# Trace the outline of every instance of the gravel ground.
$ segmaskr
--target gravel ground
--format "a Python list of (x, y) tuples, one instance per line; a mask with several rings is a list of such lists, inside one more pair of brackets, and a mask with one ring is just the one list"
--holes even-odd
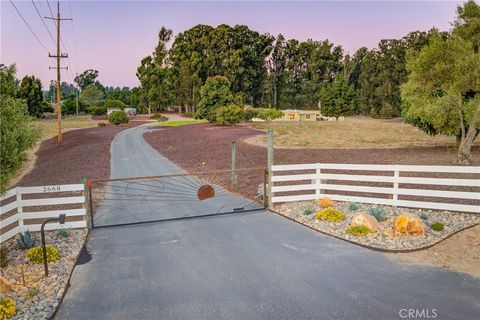
[[(366, 204), (358, 204), (358, 209), (354, 211), (349, 211), (348, 207), (349, 203), (342, 202), (338, 202), (335, 207), (347, 215), (343, 222), (333, 223), (316, 219), (315, 214), (305, 215), (304, 212), (309, 209), (315, 212), (322, 210), (315, 201), (303, 201), (301, 202), (290, 202), (279, 205), (274, 209), (280, 213), (299, 222), (322, 232), (328, 234), (364, 245), (375, 248), (387, 250), (411, 250), (430, 246), (444, 239), (454, 233), (458, 231), (476, 224), (480, 223), (480, 217), (473, 214), (463, 214), (444, 211), (421, 210), (406, 208), (398, 208), (396, 213), (392, 207)], [(351, 220), (356, 214), (363, 213), (367, 213), (369, 208), (376, 208), (383, 208), (384, 216), (384, 220), (380, 222), (380, 228), (377, 232), (364, 236), (357, 237), (346, 233), (345, 229), (350, 226)], [(425, 236), (395, 236), (392, 234), (395, 217), (401, 214), (420, 218), (420, 213), (424, 213), (428, 218), (423, 221), (425, 229)], [(445, 227), (443, 231), (435, 231), (430, 228), (431, 224), (438, 221), (444, 223)]]
[[(15, 302), (17, 310), (16, 316), (10, 319), (23, 319), (27, 320), (40, 319), (49, 319), (59, 304), (67, 287), (71, 273), (81, 249), (85, 241), (87, 233), (86, 229), (80, 229), (76, 230), (70, 230), (67, 239), (56, 235), (56, 231), (46, 232), (46, 243), (58, 247), (60, 254), (60, 258), (58, 261), (49, 263), (49, 276), (45, 278), (43, 264), (34, 264), (28, 261), (26, 257), (27, 251), (18, 249), (16, 245), (16, 237), (9, 240), (4, 245), (9, 249), (7, 255), (8, 265), (0, 270), (2, 276), (15, 286), (14, 290), (5, 295), (13, 298)], [(21, 270), (18, 266), (19, 259), (25, 261), (24, 268), (25, 286), (23, 283)], [(39, 233), (36, 233), (37, 238), (40, 239)], [(38, 241), (37, 245), (41, 243)]]
[(99, 178), (109, 177), (110, 173), (110, 144), (116, 134), (124, 129), (146, 123), (139, 121), (131, 121), (127, 126), (118, 126), (108, 125), (105, 127), (95, 127), (70, 131), (63, 134), (63, 143), (58, 145), (55, 137), (46, 140), (41, 143), (40, 147), (36, 153), (37, 158), (33, 169), (12, 187), (19, 186), (35, 186), (57, 184), (61, 184), (80, 183), (83, 176)]

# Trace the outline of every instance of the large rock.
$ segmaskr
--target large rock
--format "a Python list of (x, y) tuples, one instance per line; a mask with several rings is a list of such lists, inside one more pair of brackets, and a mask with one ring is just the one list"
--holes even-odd
[(361, 213), (354, 216), (351, 221), (351, 225), (354, 226), (365, 226), (372, 232), (373, 232), (377, 231), (380, 226), (379, 222), (375, 219), (377, 218), (365, 213)]
[(425, 235), (425, 229), (423, 223), (419, 218), (409, 217), (405, 215), (401, 215), (396, 218), (394, 224), (394, 233), (397, 234), (412, 235), (421, 236)]
[(418, 236), (424, 236), (425, 234), (425, 230), (423, 222), (418, 218), (410, 218), (409, 221), (407, 228), (407, 230), (408, 234)]
[(8, 280), (1, 276), (0, 277), (0, 292), (4, 294), (10, 292), (13, 286)]

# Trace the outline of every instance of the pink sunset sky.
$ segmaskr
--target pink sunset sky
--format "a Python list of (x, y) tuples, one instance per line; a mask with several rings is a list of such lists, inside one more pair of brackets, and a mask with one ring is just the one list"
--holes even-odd
[[(282, 34), (287, 38), (323, 40), (328, 39), (335, 44), (342, 45), (346, 52), (352, 53), (362, 46), (373, 48), (383, 38), (399, 38), (411, 31), (420, 30), (425, 31), (435, 26), (441, 30), (449, 30), (459, 1), (405, 1), (401, 2), (387, 1), (321, 1), (311, 2), (293, 1), (287, 2), (269, 1), (263, 2), (243, 1), (210, 2), (116, 1), (60, 1), (62, 17), (73, 17), (73, 22), (66, 21), (62, 23), (62, 37), (70, 58), (62, 62), (70, 69), (62, 72), (63, 81), (72, 82), (75, 74), (91, 68), (99, 70), (99, 80), (106, 86), (137, 86), (138, 82), (135, 73), (141, 59), (152, 52), (157, 40), (157, 33), (162, 25), (173, 30), (175, 35), (197, 24), (222, 25), (244, 24), (261, 33)], [(48, 58), (48, 53), (28, 29), (10, 1), (1, 0), (1, 63), (6, 64), (16, 63), (19, 78), (29, 73), (39, 77), (45, 87), (55, 76), (55, 72), (47, 67), (54, 64), (54, 60)], [(15, 5), (47, 49), (53, 54), (55, 46), (36, 11), (32, 1), (14, 1)], [(47, 1), (34, 1), (42, 17), (50, 14)], [(47, 19), (46, 23), (51, 33), (55, 36), (53, 23)], [(56, 1), (49, 1), (51, 8), (56, 14)]]

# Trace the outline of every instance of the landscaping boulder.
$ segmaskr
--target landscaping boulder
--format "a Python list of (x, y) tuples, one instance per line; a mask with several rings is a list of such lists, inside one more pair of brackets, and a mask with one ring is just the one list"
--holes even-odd
[(373, 232), (377, 231), (380, 226), (379, 222), (375, 219), (377, 218), (365, 213), (361, 213), (354, 216), (351, 221), (351, 225), (354, 226), (365, 226), (372, 232)]
[(13, 286), (12, 285), (8, 280), (1, 276), (0, 277), (0, 293), (4, 294), (10, 292)]
[(425, 234), (425, 230), (423, 222), (418, 218), (410, 218), (409, 221), (407, 228), (408, 234), (413, 235), (420, 236), (424, 236)]
[(395, 219), (394, 226), (394, 234), (399, 234), (421, 236), (425, 235), (425, 230), (423, 222), (419, 218), (409, 217), (404, 215), (400, 215)]

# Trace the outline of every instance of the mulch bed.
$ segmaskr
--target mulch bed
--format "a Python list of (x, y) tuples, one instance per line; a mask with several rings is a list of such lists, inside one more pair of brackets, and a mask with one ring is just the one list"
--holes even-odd
[[(260, 134), (265, 134), (265, 131), (256, 130), (244, 125), (232, 127), (223, 127), (207, 124), (200, 124), (178, 127), (167, 127), (149, 132), (144, 135), (147, 142), (163, 155), (189, 172), (200, 172), (212, 170), (229, 169), (231, 165), (231, 141), (237, 141), (237, 168), (266, 167), (267, 159), (267, 151), (265, 147), (257, 146), (244, 142), (245, 138)], [(454, 165), (456, 158), (456, 150), (451, 147), (428, 147), (424, 148), (346, 149), (275, 149), (275, 164), (313, 163), (345, 163), (368, 164), (401, 164), (434, 165)], [(263, 182), (262, 174), (252, 173), (245, 180), (248, 186), (240, 186), (239, 192), (250, 197), (256, 193), (256, 187)], [(472, 151), (475, 165), (480, 164), (480, 147), (474, 147)]]
[(37, 157), (34, 168), (19, 181), (15, 186), (35, 186), (59, 184), (68, 184), (81, 183), (81, 178), (85, 176), (93, 178), (104, 178), (110, 176), (110, 146), (111, 142), (117, 133), (128, 128), (140, 125), (146, 123), (139, 121), (131, 121), (127, 126), (118, 126), (108, 125), (105, 127), (95, 127), (70, 131), (63, 134), (63, 143), (59, 146), (55, 137), (51, 138), (42, 142), (39, 149), (36, 154)]

